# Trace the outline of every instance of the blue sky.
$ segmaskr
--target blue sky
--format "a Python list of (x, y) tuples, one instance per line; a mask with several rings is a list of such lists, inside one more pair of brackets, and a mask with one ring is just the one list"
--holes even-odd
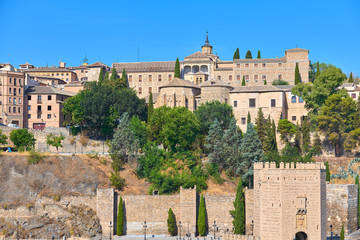
[(324, 1), (307, 0), (295, 1), (259, 1), (150, 1), (117, 1), (39, 0), (0, 0), (0, 62), (11, 62), (15, 67), (28, 61), (36, 66), (58, 65), (60, 58), (70, 66), (81, 65), (85, 54), (91, 63), (101, 61), (109, 65), (115, 62), (138, 62), (138, 49), (141, 61), (163, 61), (181, 59), (199, 50), (204, 43), (206, 31), (209, 31), (209, 39), (214, 48), (214, 52), (218, 54), (222, 60), (231, 60), (237, 46), (240, 50), (240, 58), (244, 57), (247, 50), (251, 50), (254, 56), (260, 49), (263, 58), (282, 57), (286, 49), (297, 47), (310, 49), (310, 60), (334, 64), (348, 74), (351, 70), (355, 75), (360, 75), (360, 0)]

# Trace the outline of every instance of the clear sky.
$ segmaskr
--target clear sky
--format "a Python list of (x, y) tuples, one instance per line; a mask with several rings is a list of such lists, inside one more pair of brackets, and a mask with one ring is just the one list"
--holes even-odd
[(309, 60), (330, 63), (339, 67), (347, 74), (352, 71), (355, 75), (360, 75), (360, 0), (323, 1), (303, 0), (271, 1), (267, 0), (225, 1), (157, 1), (153, 0), (141, 1), (126, 1), (34, 0), (0, 0), (0, 63), (9, 62), (16, 67), (20, 64), (28, 62), (36, 66), (57, 65), (60, 59), (66, 62), (68, 66), (79, 66), (86, 55), (90, 63), (101, 61), (110, 66), (114, 62), (130, 62), (143, 61), (164, 61), (181, 59), (199, 50), (204, 43), (206, 31), (209, 31), (209, 40), (214, 50), (222, 60), (231, 60), (237, 46), (240, 50), (240, 57), (244, 58), (246, 51), (251, 50), (254, 57), (259, 49), (263, 58), (283, 57), (285, 50), (296, 46), (310, 50)]

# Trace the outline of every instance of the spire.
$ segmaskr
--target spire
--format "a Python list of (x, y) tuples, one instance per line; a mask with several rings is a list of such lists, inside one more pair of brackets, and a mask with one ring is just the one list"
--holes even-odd
[(208, 30), (206, 33), (206, 39), (205, 44), (209, 44), (208, 35)]

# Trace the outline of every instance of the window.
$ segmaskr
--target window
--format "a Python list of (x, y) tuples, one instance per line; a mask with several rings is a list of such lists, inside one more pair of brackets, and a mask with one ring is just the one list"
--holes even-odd
[(299, 103), (303, 103), (303, 98), (301, 97), (299, 97)]
[(258, 75), (254, 75), (254, 78), (255, 82), (258, 82)]
[(13, 95), (16, 96), (16, 88), (14, 88), (13, 91)]
[(9, 88), (9, 94), (12, 94), (11, 88)]
[(262, 80), (265, 81), (266, 79), (266, 75), (262, 75)]
[(149, 95), (152, 91), (152, 87), (149, 87), (148, 91), (149, 89)]
[(12, 82), (12, 78), (9, 78), (9, 82), (11, 85)]
[[(67, 79), (66, 77), (66, 81), (69, 81), (68, 77)], [(83, 79), (87, 80), (87, 78), (85, 78)]]
[(278, 63), (278, 67), (282, 67), (282, 63)]
[(249, 66), (248, 62), (246, 65), (245, 63), (245, 68), (248, 68)]
[(258, 66), (258, 64), (256, 63), (254, 63), (254, 68), (257, 68)]
[(48, 95), (48, 100), (51, 100), (52, 98), (52, 96), (50, 95)]
[(296, 116), (292, 116), (292, 121), (296, 121)]
[(11, 105), (12, 100), (11, 102), (11, 97), (9, 97), (9, 102)]
[(219, 74), (217, 77), (218, 80), (221, 80), (221, 76)]
[(58, 76), (59, 76), (59, 73), (55, 74)]
[(29, 112), (31, 110), (31, 106), (29, 104), (28, 109)]
[(51, 119), (51, 114), (47, 114), (47, 119)]
[(234, 101), (234, 107), (237, 107), (237, 101)]
[(243, 117), (241, 119), (241, 124), (244, 125), (246, 124), (246, 119), (247, 118)]
[(16, 113), (16, 107), (13, 107), (13, 113)]
[(240, 64), (236, 64), (236, 68), (240, 68)]
[(255, 99), (249, 99), (249, 107), (253, 108), (257, 106), (256, 105)]
[(39, 104), (37, 107), (38, 111), (41, 111), (41, 106)]
[(21, 109), (22, 108), (18, 107), (18, 113), (21, 113)]
[(159, 87), (158, 87), (158, 91), (159, 93), (161, 88)]
[(356, 94), (354, 92), (353, 94), (352, 92), (351, 97), (355, 99), (356, 98)]
[(14, 78), (14, 86), (16, 86), (17, 85), (16, 78)]
[(13, 98), (13, 105), (16, 105), (16, 98)]
[(29, 120), (31, 118), (31, 114), (28, 114), (27, 117)]
[(11, 107), (9, 107), (9, 113), (11, 113)]
[(249, 75), (245, 75), (245, 79), (248, 83), (249, 81)]
[(28, 95), (28, 100), (31, 100), (31, 95)]
[(84, 73), (84, 70), (81, 70), (81, 73)]
[(142, 75), (139, 75), (139, 82), (142, 82)]
[(162, 81), (162, 75), (158, 75), (158, 81)]
[(51, 111), (52, 107), (51, 105), (48, 105), (47, 110), (50, 111)]
[(292, 103), (296, 103), (296, 96), (292, 96), (291, 101)]
[(271, 99), (271, 107), (276, 107), (276, 99)]
[(237, 75), (236, 78), (237, 81), (240, 81), (240, 75)]
[[(70, 74), (66, 73), (66, 77), (67, 76)], [(84, 72), (87, 73), (87, 71)]]
[(21, 79), (19, 79), (19, 84), (21, 87)]
[(129, 80), (131, 83), (132, 79), (132, 75), (129, 75)]
[(282, 80), (282, 74), (279, 74), (278, 77), (279, 80)]
[(152, 75), (149, 75), (149, 82), (152, 82)]
[(61, 75), (62, 76), (64, 76), (63, 72)]
[(138, 90), (139, 94), (142, 94), (142, 87), (139, 87), (139, 92)]
[(38, 101), (41, 102), (41, 95), (38, 95), (37, 98)]
[(21, 95), (21, 89), (19, 87), (18, 92), (18, 94)]
[(18, 104), (21, 104), (21, 99), (19, 97), (18, 101)]
[(266, 63), (263, 63), (262, 66), (264, 69), (266, 67)]
[(37, 114), (37, 119), (41, 119), (41, 114)]
[(229, 75), (229, 81), (232, 81), (232, 75)]
[(168, 76), (168, 81), (171, 81), (172, 79), (172, 75), (170, 73)]

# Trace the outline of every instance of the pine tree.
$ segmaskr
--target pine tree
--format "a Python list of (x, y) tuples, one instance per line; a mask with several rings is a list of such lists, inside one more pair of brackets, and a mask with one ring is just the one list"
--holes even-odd
[(104, 72), (103, 67), (101, 67), (99, 75), (98, 81), (101, 85), (104, 81)]
[(200, 236), (205, 236), (206, 234), (206, 214), (205, 203), (204, 198), (202, 193), (201, 195), (199, 208), (198, 215), (198, 220), (197, 222), (198, 232)]
[(154, 108), (153, 105), (153, 98), (152, 93), (151, 91), (149, 96), (148, 111), (147, 122), (149, 125), (151, 118)]
[(251, 117), (250, 112), (248, 112), (247, 119), (247, 124), (251, 123)]
[(354, 129), (360, 128), (360, 96), (357, 100), (356, 105), (356, 109), (354, 115), (353, 128)]
[(351, 83), (353, 83), (354, 82), (353, 77), (353, 75), (351, 71), (348, 82)]
[(267, 85), (267, 82), (265, 78), (264, 83), (264, 85)]
[(244, 86), (246, 86), (245, 77), (246, 76), (243, 76), (242, 83), (241, 85)]
[(318, 70), (316, 70), (315, 79), (320, 75), (320, 65), (318, 60), (317, 65), (316, 69)]
[(111, 74), (110, 81), (114, 83), (115, 81), (116, 83), (117, 76), (116, 69), (114, 68), (112, 68), (112, 73)]
[(298, 63), (296, 63), (295, 70), (295, 85), (299, 84), (301, 81), (300, 72), (299, 71), (299, 67)]
[(322, 153), (322, 143), (320, 138), (317, 132), (315, 135), (315, 137), (313, 145), (313, 150), (315, 155), (321, 155)]
[(258, 49), (257, 58), (257, 59), (261, 59), (260, 49), (259, 51)]
[(331, 176), (329, 168), (329, 163), (327, 162), (325, 162), (326, 172), (326, 181), (329, 182), (330, 182)]
[(300, 155), (302, 151), (301, 146), (301, 139), (302, 141), (301, 134), (301, 129), (299, 125), (297, 123), (296, 126), (295, 141), (294, 145), (297, 149)]
[(233, 218), (234, 233), (244, 235), (245, 233), (245, 199), (243, 189), (243, 184), (240, 176), (239, 184), (238, 182), (236, 197), (234, 202), (233, 202), (235, 210), (231, 211), (230, 212)]
[(241, 144), (240, 149), (242, 153), (242, 162), (241, 167), (244, 174), (243, 176), (243, 180), (247, 179), (251, 179), (253, 175), (253, 163), (262, 161), (264, 158), (264, 156), (261, 143), (259, 139), (252, 123), (247, 124), (247, 130), (244, 136), (243, 140)]
[(116, 228), (117, 226), (117, 235), (119, 236), (123, 235), (124, 223), (124, 217), (123, 204), (123, 200), (121, 196), (120, 199), (118, 209), (117, 224)]
[(230, 173), (234, 176), (240, 171), (241, 171), (240, 167), (241, 163), (241, 154), (239, 146), (241, 145), (242, 137), (242, 133), (241, 131), (236, 124), (236, 122), (235, 118), (232, 118), (229, 124), (228, 128), (225, 132), (221, 141), (222, 145), (223, 155), (223, 160), (225, 164), (224, 168)]
[(266, 131), (267, 125), (268, 127), (266, 119), (264, 117), (262, 110), (262, 108), (259, 108), (257, 118), (255, 120), (256, 128), (258, 136), (262, 144), (262, 146), (264, 146), (267, 132)]
[(174, 77), (177, 78), (181, 78), (180, 67), (179, 59), (177, 57), (175, 64), (175, 68)]
[(246, 59), (252, 59), (252, 54), (250, 50), (248, 50), (246, 54), (245, 60)]
[(216, 118), (211, 126), (210, 126), (208, 134), (206, 138), (206, 141), (205, 148), (209, 151), (208, 158), (210, 162), (218, 164), (220, 167), (224, 167), (224, 163), (223, 158), (224, 160), (223, 149), (223, 141), (222, 141), (224, 133), (222, 129), (220, 124)]
[(168, 212), (168, 216), (167, 221), (168, 231), (170, 235), (171, 236), (175, 236), (176, 234), (176, 227), (175, 216), (171, 208), (169, 208)]
[(340, 240), (345, 240), (345, 235), (344, 226), (342, 223), (340, 235)]
[(310, 123), (307, 117), (306, 116), (302, 123), (301, 129), (302, 135), (302, 144), (303, 150), (305, 153), (309, 152), (311, 145), (310, 127)]

